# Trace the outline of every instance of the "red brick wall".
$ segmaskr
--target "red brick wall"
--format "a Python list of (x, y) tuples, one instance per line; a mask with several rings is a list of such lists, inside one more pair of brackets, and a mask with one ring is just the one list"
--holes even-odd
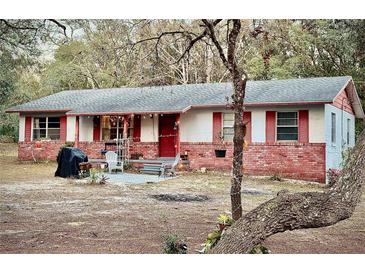
[[(325, 144), (309, 144), (287, 143), (282, 144), (274, 143), (269, 144), (261, 143), (253, 143), (246, 148), (244, 154), (244, 173), (254, 175), (272, 175), (276, 174), (284, 177), (325, 182)], [(188, 158), (190, 162), (190, 168), (195, 169), (202, 167), (206, 167), (210, 169), (221, 169), (230, 170), (232, 165), (232, 156), (233, 154), (232, 145), (225, 144), (227, 150), (225, 158), (219, 158), (215, 157), (215, 153), (216, 145), (209, 143), (191, 143), (181, 142), (181, 154), (188, 153)]]
[(158, 142), (133, 142), (135, 143), (131, 144), (130, 154), (140, 153), (142, 154), (144, 159), (155, 159), (159, 157), (159, 149)]
[(103, 141), (92, 142), (84, 141), (80, 141), (79, 143), (79, 147), (83, 152), (87, 154), (88, 158), (100, 159), (105, 157), (101, 154), (101, 151), (105, 149), (105, 145)]
[[(291, 143), (273, 143), (269, 144), (261, 143), (253, 143), (246, 148), (244, 154), (244, 173), (254, 175), (272, 175), (276, 174), (283, 177), (308, 180), (321, 182), (325, 182), (325, 144)], [(233, 148), (231, 143), (225, 143), (219, 149), (225, 148), (227, 150), (225, 158), (217, 158), (215, 155), (216, 144), (210, 143), (193, 143), (181, 142), (181, 155), (187, 153), (190, 164), (190, 168), (195, 169), (206, 167), (210, 169), (223, 170), (230, 170), (232, 165)], [(61, 141), (43, 141), (39, 142), (19, 142), (19, 160), (32, 160), (32, 149), (37, 160), (55, 160), (60, 146), (64, 143)], [(130, 153), (142, 153), (144, 159), (154, 159), (158, 157), (158, 142), (138, 142), (131, 145)], [(91, 158), (102, 158), (101, 151), (105, 147), (104, 142), (80, 142), (79, 147)], [(35, 143), (39, 144), (39, 148), (35, 148)]]
[(33, 159), (32, 152), (34, 156), (34, 157), (37, 161), (50, 160), (56, 160), (56, 159), (60, 146), (65, 143), (62, 141), (34, 141), (30, 142), (19, 142), (18, 145), (18, 159), (24, 161), (29, 161), (33, 160)]

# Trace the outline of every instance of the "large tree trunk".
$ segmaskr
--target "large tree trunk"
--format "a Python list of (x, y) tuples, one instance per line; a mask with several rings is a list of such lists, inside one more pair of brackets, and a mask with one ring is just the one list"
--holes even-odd
[(334, 186), (322, 192), (311, 192), (290, 194), (286, 191), (282, 191), (278, 193), (277, 197), (267, 201), (245, 215), (237, 221), (234, 224), (211, 251), (211, 253), (247, 253), (254, 247), (262, 242), (271, 235), (288, 230), (292, 230), (304, 228), (315, 228), (329, 226), (350, 217), (360, 199), (365, 179), (365, 131), (363, 131), (358, 141), (350, 160), (344, 169), (341, 176)]
[(233, 150), (233, 160), (232, 164), (233, 168), (233, 175), (231, 181), (231, 197), (232, 217), (235, 221), (242, 217), (241, 187), (243, 175), (243, 153), (244, 133), (243, 114), (244, 116), (243, 100), (245, 92), (246, 84), (246, 79), (242, 81), (242, 77), (238, 72), (233, 81), (234, 87), (234, 102), (233, 106), (234, 110), (234, 127)]
[(232, 77), (234, 90), (233, 98), (234, 121), (233, 155), (232, 165), (233, 167), (233, 175), (231, 181), (231, 196), (232, 218), (237, 221), (242, 215), (241, 188), (243, 173), (243, 154), (244, 132), (243, 116), (244, 114), (244, 102), (247, 77), (238, 69), (235, 55), (237, 38), (240, 31), (241, 25), (240, 20), (233, 20), (233, 28), (230, 33), (228, 39), (228, 49), (227, 56), (228, 68)]

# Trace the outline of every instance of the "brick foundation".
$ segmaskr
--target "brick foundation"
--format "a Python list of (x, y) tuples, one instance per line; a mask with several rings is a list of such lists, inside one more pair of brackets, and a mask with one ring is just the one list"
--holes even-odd
[[(325, 182), (326, 175), (325, 168), (325, 144), (285, 143), (274, 143), (270, 144), (260, 143), (252, 143), (244, 150), (244, 173), (252, 175), (272, 175), (276, 174), (284, 177), (322, 182)], [(232, 163), (233, 149), (232, 145), (225, 144), (222, 148), (227, 149), (225, 158), (216, 158), (215, 153), (217, 145), (210, 143), (181, 143), (181, 154), (188, 153), (188, 158), (190, 162), (190, 168), (195, 169), (202, 167), (206, 167), (209, 169), (220, 169), (231, 170)]]
[[(244, 173), (254, 175), (272, 175), (276, 174), (283, 177), (308, 180), (321, 182), (325, 182), (326, 175), (325, 168), (325, 144), (291, 143), (274, 143), (270, 144), (260, 143), (254, 143), (245, 148), (244, 156)], [(215, 150), (219, 145), (211, 143), (192, 143), (180, 142), (180, 150), (182, 155), (187, 154), (191, 169), (198, 169), (202, 167), (218, 170), (231, 170), (232, 163), (233, 147), (230, 143), (222, 145), (219, 148), (227, 149), (225, 158), (219, 158), (215, 156)], [(18, 154), (19, 160), (33, 160), (32, 151), (37, 160), (56, 160), (57, 155), (60, 147), (64, 142), (60, 141), (42, 141), (40, 142), (20, 142), (18, 148)], [(142, 153), (144, 159), (156, 159), (159, 155), (158, 142), (136, 142), (131, 145), (130, 154)], [(101, 152), (105, 147), (104, 141), (98, 142), (80, 142), (79, 147), (87, 154), (89, 158), (103, 158)]]
[[(36, 160), (42, 161), (45, 160), (51, 160), (55, 161), (60, 148), (64, 143), (63, 141), (46, 141), (18, 142), (18, 159), (22, 161), (32, 161), (33, 159), (32, 152)], [(159, 151), (157, 142), (137, 142), (131, 145), (130, 154), (138, 153), (142, 154), (144, 159), (155, 159), (158, 157)], [(100, 152), (105, 149), (105, 142), (101, 141), (92, 142), (80, 141), (79, 144), (79, 148), (88, 155), (89, 158), (96, 158), (100, 159), (105, 157)]]
[(30, 142), (19, 142), (18, 145), (18, 159), (22, 161), (30, 161), (34, 160), (32, 155), (34, 155), (34, 158), (38, 161), (51, 160), (55, 161), (61, 145), (65, 144), (64, 143), (63, 141), (34, 141)]

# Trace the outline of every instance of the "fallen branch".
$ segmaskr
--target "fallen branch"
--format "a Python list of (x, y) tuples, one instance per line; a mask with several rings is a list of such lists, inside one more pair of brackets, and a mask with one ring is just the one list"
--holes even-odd
[(272, 235), (289, 230), (293, 230), (305, 228), (315, 228), (329, 226), (348, 218), (352, 215), (356, 206), (360, 200), (365, 179), (365, 131), (363, 131), (358, 141), (350, 160), (344, 169), (338, 181), (330, 188), (322, 192), (313, 192), (297, 193), (291, 194), (286, 191), (280, 191), (276, 197), (262, 204), (239, 219), (233, 225), (209, 253), (246, 253)]

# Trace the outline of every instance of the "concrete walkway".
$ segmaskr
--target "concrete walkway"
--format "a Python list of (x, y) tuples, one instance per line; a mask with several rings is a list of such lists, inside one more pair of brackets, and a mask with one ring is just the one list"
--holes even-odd
[(131, 173), (104, 173), (105, 176), (109, 178), (108, 182), (110, 183), (119, 184), (141, 184), (145, 183), (150, 182), (154, 183), (164, 181), (175, 177), (160, 177), (156, 175), (137, 174)]

